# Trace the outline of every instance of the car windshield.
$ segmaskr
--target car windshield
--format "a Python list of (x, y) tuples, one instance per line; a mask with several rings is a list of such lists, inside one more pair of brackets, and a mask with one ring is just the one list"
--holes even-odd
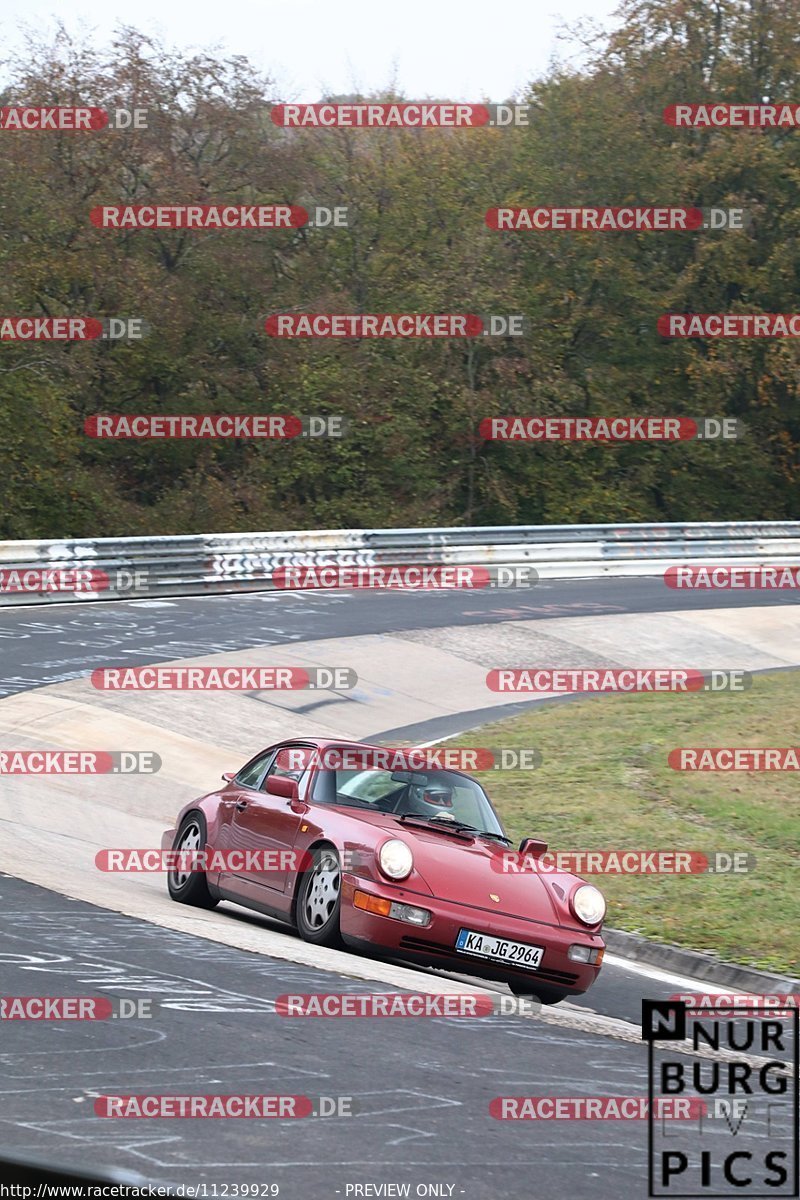
[(334, 803), (402, 816), (406, 815), (435, 820), (441, 824), (460, 823), (474, 828), (481, 832), (502, 836), (503, 831), (483, 790), (474, 780), (456, 773), (437, 770), (423, 772), (369, 770), (320, 770), (315, 783), (313, 798), (317, 803)]

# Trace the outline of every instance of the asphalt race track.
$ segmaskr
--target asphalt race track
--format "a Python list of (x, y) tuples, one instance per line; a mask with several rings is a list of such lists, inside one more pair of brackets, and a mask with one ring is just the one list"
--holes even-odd
[[(277, 1185), (284, 1200), (404, 1194), (363, 1190), (368, 1185), (411, 1185), (411, 1194), (493, 1200), (499, 1195), (598, 1198), (646, 1194), (646, 1123), (642, 1121), (580, 1122), (495, 1121), (488, 1112), (492, 1097), (537, 1094), (641, 1096), (646, 1090), (646, 1050), (636, 1036), (643, 998), (664, 998), (677, 990), (710, 990), (676, 974), (607, 958), (599, 984), (576, 1003), (549, 1010), (559, 1021), (518, 1016), (379, 1020), (288, 1019), (275, 1013), (274, 1000), (283, 993), (384, 991), (369, 982), (222, 944), (86, 904), (40, 887), (1, 875), (0, 995), (98, 995), (155, 1001), (149, 1019), (3, 1023), (0, 1050), (0, 1156), (38, 1157), (70, 1167), (121, 1167), (163, 1186), (208, 1184), (207, 1195), (223, 1195), (226, 1185)], [(753, 604), (752, 593), (668, 592), (658, 579), (544, 582), (533, 593), (273, 593), (14, 608), (0, 612), (3, 696), (83, 676), (95, 666), (132, 665), (331, 638), (497, 622), (736, 607)], [(137, 1120), (102, 1119), (92, 1112), (94, 1095), (155, 1093), (274, 1093), (351, 1098), (354, 1115), (266, 1121)], [(232, 926), (275, 927), (265, 919), (223, 904)], [(759, 606), (791, 603), (785, 594), (763, 592)], [(427, 730), (430, 740), (456, 730)], [(399, 730), (374, 729), (374, 740)]]
[[(255, 592), (247, 594), (150, 600), (55, 604), (0, 609), (0, 640), (2, 644), (1, 696), (76, 677), (112, 661), (133, 666), (260, 645), (274, 645), (352, 635), (497, 622), (633, 613), (674, 612), (753, 605), (751, 591), (678, 591), (666, 588), (660, 578), (611, 578), (598, 580), (546, 581), (525, 589), (424, 592)], [(792, 604), (791, 592), (759, 592), (759, 607)]]
[[(5, 930), (0, 941), (2, 992), (14, 995), (99, 995), (156, 1000), (149, 1020), (6, 1023), (2, 1051), (0, 1142), (4, 1155), (41, 1158), (76, 1169), (82, 1165), (122, 1167), (160, 1185), (224, 1184), (279, 1184), (281, 1197), (343, 1197), (347, 1185), (391, 1182), (453, 1186), (441, 1194), (485, 1200), (517, 1192), (522, 1178), (546, 1179), (550, 1194), (599, 1197), (639, 1194), (646, 1169), (644, 1121), (583, 1122), (578, 1146), (572, 1123), (496, 1121), (487, 1114), (493, 1096), (547, 1094), (554, 1080), (558, 1094), (640, 1095), (644, 1089), (643, 1044), (580, 1031), (563, 1031), (520, 1017), (345, 1020), (288, 1018), (274, 1014), (274, 998), (285, 993), (373, 991), (366, 983), (232, 949), (106, 912), (9, 878), (0, 878)], [(92, 1114), (92, 1098), (100, 1094), (162, 1094), (258, 1093), (350, 1097), (353, 1116), (268, 1122), (215, 1120), (211, 1131), (199, 1120), (103, 1120)], [(670, 992), (656, 984), (653, 996)]]

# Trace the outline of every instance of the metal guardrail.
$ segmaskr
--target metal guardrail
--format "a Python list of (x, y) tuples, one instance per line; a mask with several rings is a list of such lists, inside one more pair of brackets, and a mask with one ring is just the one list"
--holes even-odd
[[(545, 579), (661, 575), (668, 566), (684, 564), (800, 565), (800, 522), (714, 522), (621, 525), (470, 527), (416, 529), (336, 530), (176, 536), (0, 542), (0, 605), (221, 593), (272, 589), (272, 571), (287, 566), (424, 564), (527, 565)], [(52, 581), (37, 589), (35, 572), (58, 572), (93, 571), (98, 590), (54, 591)]]

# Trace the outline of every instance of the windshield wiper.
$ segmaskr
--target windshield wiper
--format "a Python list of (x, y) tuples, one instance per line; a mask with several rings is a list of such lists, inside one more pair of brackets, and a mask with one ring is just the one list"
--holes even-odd
[(431, 828), (460, 837), (466, 832), (470, 831), (470, 827), (460, 827), (457, 822), (450, 822), (444, 823), (435, 818), (430, 818), (421, 814), (407, 813), (396, 816), (396, 820), (401, 823), (418, 822), (427, 828)]
[(421, 821), (436, 828), (461, 832), (468, 832), (480, 837), (497, 840), (509, 845), (513, 844), (510, 839), (501, 834), (483, 830), (464, 822), (440, 816), (427, 817), (421, 814), (403, 814), (398, 819), (402, 821), (410, 818)]
[(447, 823), (455, 826), (463, 830), (473, 832), (479, 837), (487, 838), (500, 841), (509, 845), (513, 844), (510, 839), (501, 834), (489, 831), (483, 830), (463, 822), (457, 821), (449, 821), (447, 818), (433, 817), (431, 821), (440, 822), (447, 819)]
[(488, 831), (478, 831), (477, 836), (498, 841), (507, 845), (513, 845), (512, 840), (501, 834)]

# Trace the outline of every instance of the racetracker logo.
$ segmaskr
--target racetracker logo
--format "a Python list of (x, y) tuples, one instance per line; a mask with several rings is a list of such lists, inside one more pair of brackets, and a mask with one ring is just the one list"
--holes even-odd
[(345, 566), (329, 565), (287, 566), (277, 568), (272, 572), (271, 580), (275, 588), (285, 590), (363, 588), (437, 591), (455, 589), (473, 590), (530, 587), (538, 583), (538, 575), (534, 568), (525, 565), (507, 566), (460, 566), (410, 565)]
[(147, 1019), (152, 1017), (152, 1000), (121, 998), (113, 1000), (106, 997), (31, 997), (9, 996), (0, 998), (0, 1020), (97, 1020), (120, 1019)]
[(102, 319), (77, 317), (43, 318), (22, 317), (0, 317), (0, 340), (31, 341), (128, 340), (140, 340), (150, 331), (147, 323), (141, 318), (106, 317)]
[(277, 764), (286, 771), (306, 770), (313, 767), (320, 770), (359, 771), (372, 770), (388, 772), (449, 770), (471, 772), (507, 769), (536, 769), (541, 766), (542, 756), (538, 750), (526, 748), (442, 747), (333, 747), (311, 749), (296, 747), (285, 748), (278, 752)]
[(105, 128), (109, 123), (109, 115), (104, 109), (89, 107), (30, 107), (17, 106), (0, 108), (0, 130), (25, 131), (92, 132)]
[(93, 340), (103, 337), (103, 322), (97, 318), (71, 317), (44, 318), (20, 316), (0, 316), (0, 340), (30, 341), (35, 340), (58, 341)]
[(755, 772), (778, 771), (800, 771), (800, 746), (790, 747), (701, 747), (682, 747), (674, 749), (669, 753), (668, 764), (674, 771), (716, 771), (721, 772), (744, 771)]
[(751, 214), (742, 209), (683, 207), (551, 207), (517, 208), (490, 208), (485, 215), (485, 224), (492, 230), (515, 232), (525, 231), (620, 232), (665, 232), (702, 230), (741, 229), (749, 227), (752, 222)]
[(98, 851), (95, 857), (95, 868), (105, 873), (184, 873), (229, 872), (240, 875), (269, 873), (302, 872), (314, 865), (313, 856), (306, 851), (244, 849), (192, 850), (164, 850), (152, 848), (109, 848)]
[(224, 414), (204, 415), (149, 416), (143, 415), (106, 414), (87, 418), (84, 424), (84, 432), (87, 436), (100, 439), (172, 439), (247, 438), (286, 439), (298, 437), (304, 432), (301, 419), (288, 415), (228, 415)]
[(701, 209), (692, 207), (572, 207), (497, 208), (486, 210), (485, 223), (491, 229), (501, 231), (538, 231), (555, 230), (578, 231), (670, 231), (699, 229), (703, 226), (704, 216)]
[(653, 1115), (659, 1119), (680, 1120), (692, 1120), (707, 1114), (704, 1102), (696, 1098), (659, 1098), (653, 1101), (646, 1097), (596, 1096), (562, 1097), (550, 1096), (506, 1096), (493, 1098), (489, 1106), (489, 1114), (497, 1120), (643, 1120), (649, 1118), (652, 1104)]
[(266, 319), (264, 327), (268, 336), (290, 338), (467, 338), (486, 336), (522, 336), (524, 332), (524, 316), (520, 314), (492, 314), (485, 316), (475, 314), (391, 313), (351, 314), (317, 313), (275, 313)]
[(275, 104), (271, 110), (271, 120), (276, 126), (296, 128), (410, 128), (414, 129), (529, 126), (529, 106), (524, 104), (495, 104), (416, 102), (401, 102), (295, 103)]
[(699, 314), (686, 313), (682, 314), (664, 314), (658, 318), (657, 329), (662, 336), (670, 338), (789, 338), (800, 337), (800, 314)]
[(705, 853), (697, 851), (661, 850), (589, 850), (554, 852), (545, 851), (537, 854), (504, 851), (499, 860), (492, 859), (493, 868), (503, 874), (531, 873), (536, 874), (568, 873), (581, 875), (592, 874), (615, 874), (628, 875), (671, 874), (680, 875), (705, 873), (709, 867), (709, 858)]
[(304, 1095), (103, 1095), (94, 1100), (94, 1115), (105, 1118), (228, 1118), (289, 1119), (310, 1117), (314, 1110), (311, 1099)]
[(485, 994), (421, 994), (413, 993), (347, 994), (318, 994), (282, 995), (276, 998), (275, 1010), (278, 1015), (286, 1017), (307, 1017), (370, 1018), (389, 1017), (470, 1018), (492, 1016), (499, 1010), (492, 996)]
[(565, 873), (581, 875), (654, 875), (741, 874), (754, 870), (756, 865), (755, 857), (746, 852), (661, 850), (630, 850), (612, 849), (525, 853), (506, 851), (499, 857), (491, 860), (491, 869), (504, 874), (542, 874)]
[(17, 106), (0, 108), (0, 131), (25, 132), (95, 132), (105, 129), (114, 130), (147, 129), (148, 109), (115, 109), (110, 111), (94, 107), (34, 107)]
[(800, 124), (800, 104), (675, 104), (667, 106), (663, 111), (663, 120), (668, 125), (681, 128), (792, 128)]
[(642, 668), (602, 669), (554, 669), (492, 669), (486, 676), (486, 686), (493, 692), (566, 693), (583, 692), (671, 692), (740, 691), (750, 686), (751, 676), (745, 671), (703, 671), (692, 669), (648, 669)]
[(340, 415), (309, 415), (301, 417), (286, 414), (278, 415), (225, 414), (169, 415), (150, 416), (146, 415), (104, 414), (87, 418), (84, 424), (85, 436), (101, 439), (260, 439), (291, 440), (296, 438), (343, 437), (347, 431), (347, 418)]
[(800, 588), (800, 566), (790, 565), (771, 566), (710, 565), (706, 566), (675, 566), (665, 569), (664, 584), (673, 589), (717, 589), (721, 590), (742, 589), (777, 590), (785, 589), (794, 590)]
[(176, 229), (189, 230), (238, 229), (251, 230), (299, 228), (309, 224), (310, 214), (304, 207), (281, 204), (259, 205), (117, 205), (99, 206), (92, 209), (89, 215), (92, 224), (99, 229)]
[(159, 755), (153, 752), (116, 751), (60, 750), (1, 750), (0, 755), (0, 775), (92, 775), (115, 774), (154, 774), (161, 770), (162, 761)]
[(158, 690), (241, 691), (322, 689), (327, 690), (349, 690), (356, 686), (358, 678), (354, 669), (339, 667), (334, 668), (264, 667), (159, 667), (148, 666), (137, 668), (106, 668), (93, 671), (91, 677), (92, 686), (98, 690), (126, 690), (147, 691)]
[(484, 417), (479, 426), (479, 436), (488, 441), (517, 441), (528, 442), (551, 441), (623, 442), (634, 441), (670, 441), (729, 439), (736, 438), (744, 429), (735, 418), (639, 417), (600, 417), (596, 418), (521, 416)]
[(668, 1002), (678, 1002), (685, 1005), (687, 1018), (698, 1017), (710, 1014), (724, 1014), (732, 1008), (744, 1010), (746, 1014), (758, 1019), (767, 1019), (771, 1016), (789, 1016), (800, 1007), (800, 993), (788, 994), (753, 994), (717, 993), (708, 994), (679, 993), (668, 996)]
[(148, 590), (149, 582), (149, 572), (120, 569), (110, 573), (96, 568), (13, 568), (0, 569), (0, 594), (23, 594), (70, 593), (90, 596), (108, 591), (119, 592)]

